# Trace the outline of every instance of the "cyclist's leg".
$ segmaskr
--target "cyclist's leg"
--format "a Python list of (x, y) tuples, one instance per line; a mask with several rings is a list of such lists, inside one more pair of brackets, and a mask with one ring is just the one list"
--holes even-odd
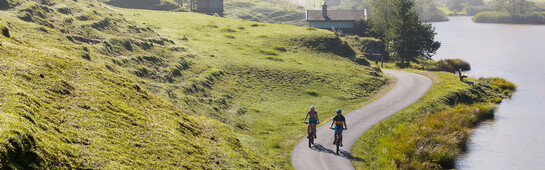
[(311, 124), (309, 123), (307, 127), (307, 138), (311, 137), (310, 136)]
[(335, 145), (337, 142), (337, 136), (339, 133), (339, 128), (340, 127), (336, 126), (334, 128), (335, 133), (334, 134), (334, 140), (333, 144)]
[(342, 137), (343, 129), (343, 127), (341, 127), (343, 126), (339, 127), (339, 140), (338, 143), (339, 141), (342, 148), (342, 139), (343, 135)]
[(316, 138), (316, 122), (313, 122), (312, 127), (313, 136)]

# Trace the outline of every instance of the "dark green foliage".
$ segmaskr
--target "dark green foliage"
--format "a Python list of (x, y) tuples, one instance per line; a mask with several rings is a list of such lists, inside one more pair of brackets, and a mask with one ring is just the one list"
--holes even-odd
[(447, 4), (447, 8), (453, 11), (458, 12), (462, 11), (464, 8), (463, 3), (465, 3), (465, 1), (463, 0), (448, 0), (446, 6)]
[(414, 9), (418, 12), (419, 16), (419, 18), (423, 21), (429, 22), (440, 21), (448, 21), (447, 17), (442, 11), (438, 9), (435, 3), (435, 0), (417, 0)]
[(534, 12), (529, 14), (523, 15), (510, 15), (509, 13), (501, 12), (479, 12), (473, 17), (473, 21), (479, 23), (508, 23), (529, 24), (545, 24), (545, 13)]
[(133, 74), (134, 74), (139, 77), (148, 77), (150, 73), (149, 69), (148, 68), (144, 66), (142, 66), (138, 67), (134, 72), (133, 70)]
[(62, 8), (57, 8), (57, 11), (63, 14), (71, 14), (72, 13), (71, 8), (67, 7), (60, 7)]
[(90, 57), (89, 53), (84, 53), (81, 57), (89, 61), (91, 61), (91, 57)]
[(389, 49), (391, 54), (399, 61), (402, 66), (407, 66), (411, 62), (415, 62), (419, 59), (423, 58), (428, 59), (434, 54), (440, 46), (440, 42), (434, 40), (435, 35), (435, 31), (431, 24), (425, 24), (419, 19), (417, 13), (413, 10), (414, 2), (409, 0), (395, 0), (393, 6), (395, 10), (392, 16), (386, 38), (391, 44)]
[(9, 38), (10, 38), (10, 33), (8, 28), (6, 27), (1, 27), (0, 30), (1, 34), (6, 37)]
[(368, 22), (370, 21), (359, 20), (354, 23), (354, 33), (359, 36), (362, 37), (376, 37), (378, 36), (372, 29), (372, 25)]
[(2, 144), (4, 145), (0, 147), (1, 148), (6, 150), (0, 152), (0, 168), (13, 169), (35, 169), (44, 166), (44, 161), (42, 157), (38, 153), (38, 149), (39, 149), (36, 145), (36, 141), (33, 136), (16, 130), (10, 130), (4, 134), (4, 140), (8, 142)]
[(91, 19), (91, 17), (87, 15), (79, 15), (81, 16), (76, 16), (76, 20), (77, 19), (81, 21), (87, 21)]
[(15, 6), (17, 5), (11, 0), (0, 0), (0, 10), (6, 10), (14, 7)]
[(354, 62), (355, 62), (361, 65), (366, 66), (370, 66), (370, 64), (368, 60), (363, 57), (359, 56), (361, 57), (356, 57), (354, 58)]
[(461, 69), (462, 71), (466, 71), (471, 69), (471, 67), (469, 63), (463, 60), (459, 59), (442, 59), (438, 61), (435, 61), (431, 60), (425, 61), (421, 64), (423, 65), (425, 70), (434, 71), (444, 71), (453, 73)]
[(92, 24), (91, 23), (91, 27), (99, 30), (102, 30), (111, 26), (112, 24), (111, 20), (109, 18), (105, 18), (101, 20)]
[(478, 13), (486, 11), (494, 11), (494, 9), (490, 6), (469, 6), (465, 8), (465, 10), (467, 14), (468, 15), (473, 16), (477, 14)]

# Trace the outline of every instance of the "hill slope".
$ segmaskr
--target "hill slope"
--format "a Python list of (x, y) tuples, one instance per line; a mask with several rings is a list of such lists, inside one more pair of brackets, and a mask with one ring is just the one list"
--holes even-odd
[[(170, 167), (213, 168), (242, 167), (265, 168), (269, 166), (252, 152), (248, 152), (234, 136), (232, 129), (216, 121), (198, 116), (188, 116), (170, 102), (153, 94), (131, 74), (120, 74), (110, 70), (103, 63), (113, 57), (130, 57), (132, 52), (147, 49), (152, 56), (156, 56), (158, 60), (165, 60), (173, 57), (172, 51), (160, 44), (170, 44), (151, 30), (130, 24), (117, 14), (99, 4), (91, 2), (55, 1), (44, 1), (40, 4), (30, 1), (10, 1), (11, 5), (9, 9), (0, 11), (1, 27), (7, 33), (0, 36), (0, 96), (0, 167), (25, 169), (41, 167), (108, 168), (166, 168)], [(152, 55), (162, 51), (165, 55)]]
[(113, 9), (107, 5), (90, 1), (75, 1), (53, 0), (40, 2), (9, 0), (0, 17), (1, 36), (0, 89), (1, 134), (4, 140), (0, 141), (1, 167), (21, 167), (19, 168), (70, 166), (77, 168), (98, 168), (141, 167), (164, 168), (180, 167), (235, 168), (291, 168), (288, 155), (296, 140), (304, 135), (305, 125), (299, 123), (310, 105), (316, 105), (323, 119), (331, 118), (337, 108), (350, 110), (357, 107), (377, 93), (388, 81), (378, 69), (353, 63), (354, 52), (342, 41), (331, 32), (292, 26), (267, 24), (208, 16), (199, 14), (122, 9)]

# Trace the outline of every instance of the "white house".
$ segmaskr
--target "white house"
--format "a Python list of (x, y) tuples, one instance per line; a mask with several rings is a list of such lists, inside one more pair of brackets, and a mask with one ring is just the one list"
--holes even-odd
[(354, 23), (358, 20), (367, 20), (367, 13), (365, 9), (363, 10), (327, 10), (327, 5), (325, 2), (322, 6), (322, 10), (306, 10), (306, 20), (309, 24), (309, 27), (332, 30), (333, 27), (336, 30), (340, 30), (344, 33), (350, 34), (354, 32)]

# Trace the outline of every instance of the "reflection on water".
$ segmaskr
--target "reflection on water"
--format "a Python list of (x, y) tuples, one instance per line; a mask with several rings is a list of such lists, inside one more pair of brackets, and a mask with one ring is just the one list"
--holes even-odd
[(545, 25), (486, 24), (478, 24), (471, 22), (471, 17), (451, 17), (449, 22), (433, 23), (438, 34), (436, 38), (443, 43), (434, 59), (451, 58), (460, 58), (469, 62), (473, 69), (467, 73), (472, 77), (490, 77), (495, 76), (502, 77), (517, 84), (518, 88), (512, 99), (505, 100), (500, 106), (496, 114), (495, 120), (489, 121), (482, 124), (477, 128), (469, 143), (469, 152), (464, 156), (456, 161), (456, 169), (540, 169), (545, 168)]

